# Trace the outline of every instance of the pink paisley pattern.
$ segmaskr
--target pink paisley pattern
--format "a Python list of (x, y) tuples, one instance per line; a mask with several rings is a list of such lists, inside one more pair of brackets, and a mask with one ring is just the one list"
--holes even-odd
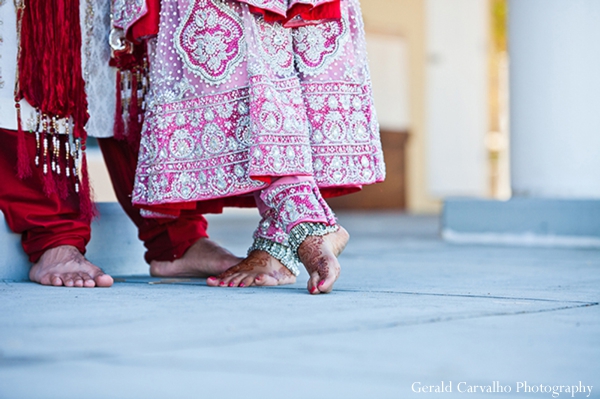
[[(293, 29), (284, 27), (279, 23), (267, 23), (261, 17), (251, 13), (245, 3), (228, 0), (162, 0), (161, 5), (161, 23), (158, 37), (149, 42), (151, 92), (147, 98), (148, 104), (133, 195), (133, 203), (147, 205), (205, 200), (249, 194), (267, 187), (269, 178), (288, 176), (313, 176), (319, 189), (353, 188), (383, 180), (385, 172), (366, 59), (363, 29), (358, 0), (342, 1), (342, 21), (322, 23)], [(215, 64), (201, 61), (208, 42), (214, 50)]]
[(238, 16), (222, 3), (215, 2), (214, 7), (208, 6), (209, 0), (198, 0), (191, 4), (185, 17), (176, 34), (175, 45), (180, 55), (189, 69), (198, 73), (206, 80), (212, 82), (219, 82), (227, 78), (230, 72), (241, 60), (243, 54), (240, 44), (243, 39), (243, 30)]
[(328, 65), (328, 60), (333, 60), (334, 56), (342, 44), (342, 40), (346, 39), (345, 30), (345, 20), (335, 20), (321, 23), (318, 30), (314, 29), (311, 25), (303, 26), (295, 29), (293, 34), (295, 39), (294, 44), (295, 56), (298, 69), (305, 74), (316, 74), (322, 72)]

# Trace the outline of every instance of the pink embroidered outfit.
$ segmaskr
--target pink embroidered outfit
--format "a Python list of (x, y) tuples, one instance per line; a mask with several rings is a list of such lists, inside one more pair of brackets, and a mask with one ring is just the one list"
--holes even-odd
[[(335, 218), (321, 195), (326, 197), (354, 192), (364, 185), (383, 181), (385, 173), (378, 128), (373, 105), (359, 0), (342, 0), (338, 3), (320, 0), (161, 0), (158, 35), (148, 41), (148, 54), (150, 90), (145, 100), (147, 109), (144, 122), (135, 184), (132, 196), (133, 203), (153, 212), (188, 207), (199, 201), (217, 201), (221, 205), (257, 205), (263, 218), (255, 234), (255, 248), (273, 245), (293, 259), (298, 244), (290, 241), (303, 228), (294, 228), (307, 222), (320, 224), (325, 229), (320, 233), (311, 230), (310, 234), (325, 234), (335, 227)], [(147, 11), (146, 0), (114, 0), (115, 25), (126, 30)], [(336, 9), (340, 18), (319, 19), (323, 8)]]

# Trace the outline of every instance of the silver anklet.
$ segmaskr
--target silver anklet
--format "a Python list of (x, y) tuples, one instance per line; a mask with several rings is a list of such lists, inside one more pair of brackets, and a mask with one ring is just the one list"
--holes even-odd
[(309, 236), (323, 236), (330, 233), (335, 232), (339, 230), (339, 225), (328, 225), (324, 223), (318, 223), (304, 222), (306, 223), (301, 223), (293, 227), (290, 232), (288, 241), (290, 245), (290, 248), (297, 257), (297, 252), (299, 247), (305, 239)]
[(296, 276), (300, 274), (299, 264), (300, 264), (296, 251), (292, 251), (290, 247), (281, 244), (261, 237), (256, 237), (253, 243), (249, 249), (248, 254), (255, 250), (261, 250), (266, 252), (273, 257), (278, 260)]

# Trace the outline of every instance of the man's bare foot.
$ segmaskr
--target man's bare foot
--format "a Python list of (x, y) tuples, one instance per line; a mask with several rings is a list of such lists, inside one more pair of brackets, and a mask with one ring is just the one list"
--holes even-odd
[(29, 277), (31, 281), (45, 285), (75, 287), (110, 287), (113, 283), (113, 278), (105, 273), (98, 267), (89, 262), (79, 251), (76, 247), (67, 245), (57, 247), (48, 249), (30, 269)]
[(349, 239), (349, 234), (341, 225), (338, 231), (322, 236), (309, 236), (303, 241), (298, 250), (299, 257), (309, 273), (309, 278), (307, 286), (308, 291), (312, 294), (327, 293), (332, 291), (335, 282), (339, 276), (341, 269), (337, 257), (344, 249)]
[(207, 238), (201, 238), (188, 249), (182, 257), (173, 261), (152, 261), (150, 264), (150, 275), (157, 277), (198, 277), (203, 278), (221, 273), (239, 263), (243, 259), (236, 256)]
[(215, 287), (219, 286), (224, 287), (272, 286), (290, 284), (295, 283), (296, 278), (290, 271), (290, 270), (266, 252), (259, 250), (254, 250), (241, 262), (215, 277), (211, 277), (207, 279), (207, 285)]

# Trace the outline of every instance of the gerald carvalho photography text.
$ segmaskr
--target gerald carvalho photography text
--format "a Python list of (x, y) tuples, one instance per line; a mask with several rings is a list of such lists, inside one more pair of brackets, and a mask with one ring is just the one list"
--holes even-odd
[(593, 389), (593, 385), (586, 385), (581, 381), (575, 384), (565, 385), (556, 384), (534, 383), (526, 381), (521, 381), (506, 384), (499, 381), (494, 381), (488, 384), (477, 385), (464, 381), (457, 382), (449, 381), (442, 381), (438, 384), (429, 384), (418, 381), (412, 383), (411, 388), (414, 393), (463, 393), (467, 394), (476, 393), (513, 393), (526, 394), (530, 393), (534, 394), (545, 393), (551, 394), (553, 398), (567, 395), (571, 397), (581, 396), (590, 397)]

